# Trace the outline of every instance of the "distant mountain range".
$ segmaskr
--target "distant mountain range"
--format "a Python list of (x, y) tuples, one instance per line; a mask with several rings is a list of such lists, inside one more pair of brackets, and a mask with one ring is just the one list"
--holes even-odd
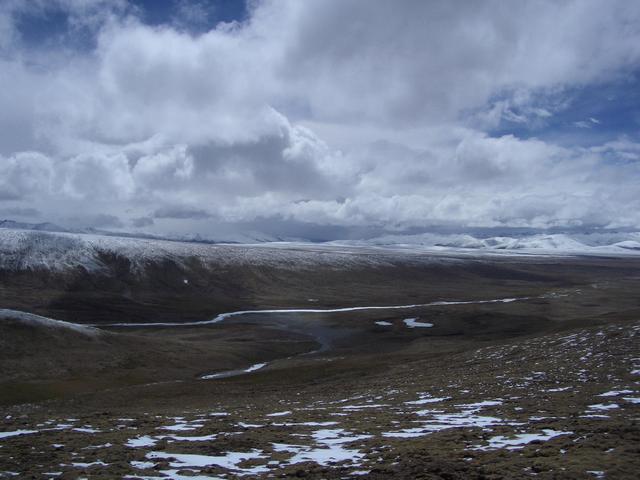
[(336, 241), (331, 243), (340, 245), (415, 248), (442, 250), (450, 249), (494, 252), (507, 251), (515, 253), (576, 253), (593, 254), (640, 253), (640, 232), (628, 232), (600, 231), (591, 233), (542, 233), (507, 236), (492, 236), (478, 237), (467, 234), (434, 234), (428, 233), (412, 235), (387, 235), (365, 240)]
[[(368, 239), (350, 240), (337, 240), (321, 243), (326, 246), (381, 247), (443, 251), (449, 250), (475, 252), (550, 254), (555, 253), (578, 254), (640, 254), (640, 232), (628, 231), (600, 230), (595, 232), (549, 233), (523, 233), (495, 236), (485, 234), (447, 233), (433, 233), (384, 235)], [(292, 240), (257, 232), (228, 234), (217, 237), (203, 237), (199, 235), (165, 236), (137, 233), (103, 231), (91, 228), (79, 229), (69, 229), (49, 222), (37, 223), (29, 223), (10, 220), (0, 220), (0, 229), (97, 235), (97, 236), (155, 240), (162, 240), (204, 244), (231, 243), (244, 244), (286, 242), (301, 244), (314, 243), (301, 239)]]
[(202, 243), (258, 243), (282, 241), (283, 238), (277, 237), (259, 232), (248, 232), (222, 235), (217, 237), (204, 237), (198, 234), (188, 235), (158, 235), (136, 232), (116, 232), (92, 228), (67, 228), (50, 222), (34, 223), (20, 222), (8, 219), (0, 220), (0, 228), (18, 230), (25, 230), (49, 232), (89, 234), (118, 237), (163, 240)]

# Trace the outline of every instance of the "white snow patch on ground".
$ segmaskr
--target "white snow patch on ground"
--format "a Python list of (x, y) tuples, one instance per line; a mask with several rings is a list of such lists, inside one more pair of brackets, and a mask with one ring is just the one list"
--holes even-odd
[(70, 464), (74, 467), (79, 468), (87, 468), (93, 466), (106, 466), (110, 465), (102, 461), (99, 460), (97, 461), (87, 463), (79, 462), (73, 462)]
[(7, 438), (15, 436), (31, 434), (36, 433), (39, 431), (37, 430), (18, 430), (14, 431), (0, 432), (0, 439)]
[(597, 479), (605, 478), (605, 473), (604, 471), (600, 471), (590, 470), (592, 471), (587, 471), (585, 472), (594, 475)]
[(392, 438), (410, 438), (422, 436), (436, 432), (453, 428), (487, 428), (496, 425), (515, 425), (515, 423), (493, 416), (478, 415), (477, 413), (485, 407), (501, 405), (502, 400), (489, 400), (470, 404), (455, 405), (463, 410), (461, 412), (447, 413), (437, 410), (426, 409), (412, 412), (420, 417), (427, 417), (421, 422), (423, 426), (402, 429), (390, 432), (384, 432), (382, 436)]
[(141, 436), (134, 438), (128, 440), (125, 445), (133, 448), (148, 447), (155, 446), (159, 440), (149, 436)]
[(100, 433), (100, 430), (85, 426), (86, 427), (77, 427), (72, 429), (72, 431), (73, 431), (81, 433)]
[(604, 411), (616, 409), (620, 408), (618, 404), (612, 403), (614, 404), (598, 404), (590, 405), (587, 407), (591, 410)]
[(234, 370), (205, 375), (200, 377), (200, 379), (205, 380), (209, 380), (214, 379), (231, 377), (253, 372), (261, 369), (268, 365), (267, 363), (259, 363), (251, 366), (245, 369), (238, 370)]
[(462, 408), (476, 411), (484, 407), (497, 406), (501, 405), (504, 401), (496, 399), (497, 400), (488, 400), (469, 404), (465, 404), (457, 405), (455, 406)]
[(340, 407), (341, 409), (346, 410), (358, 410), (372, 408), (376, 408), (389, 407), (389, 405), (387, 404), (364, 404), (362, 405), (349, 405)]
[(228, 452), (223, 455), (217, 456), (212, 456), (193, 454), (186, 454), (155, 451), (147, 453), (146, 458), (151, 460), (164, 459), (169, 460), (170, 467), (180, 469), (192, 467), (193, 468), (200, 468), (212, 466), (218, 466), (232, 471), (237, 474), (242, 474), (247, 475), (264, 473), (270, 470), (263, 466), (258, 466), (246, 468), (241, 468), (237, 465), (247, 460), (252, 460), (266, 458), (262, 451), (253, 449), (251, 452)]
[(282, 411), (280, 412), (276, 412), (269, 414), (265, 415), (268, 417), (276, 417), (289, 415), (293, 412), (289, 411)]
[(294, 426), (333, 426), (338, 425), (338, 422), (332, 421), (318, 422), (310, 421), (308, 422), (293, 422), (275, 423), (272, 425), (277, 426), (287, 426), (285, 427)]
[(403, 320), (403, 321), (409, 329), (410, 328), (422, 327), (423, 328), (430, 328), (434, 326), (432, 323), (422, 322), (418, 321), (418, 318), (408, 318)]
[(255, 364), (245, 370), (246, 373), (249, 373), (263, 368), (268, 364), (266, 363), (257, 363), (259, 364)]
[(558, 387), (560, 388), (555, 388), (544, 390), (544, 392), (548, 393), (561, 392), (570, 390), (574, 387)]
[(156, 463), (152, 462), (140, 461), (135, 461), (135, 460), (130, 462), (130, 463), (134, 468), (141, 469), (149, 469), (154, 467)]
[(437, 403), (448, 400), (452, 397), (424, 397), (417, 400), (404, 402), (405, 404), (410, 405), (420, 405), (432, 403)]
[(168, 439), (176, 441), (199, 442), (204, 441), (208, 441), (216, 439), (218, 435), (216, 434), (208, 434), (210, 435), (192, 436), (186, 436), (166, 435), (162, 435), (155, 438), (162, 439)]
[(541, 433), (535, 433), (517, 434), (511, 437), (501, 436), (495, 436), (488, 439), (488, 445), (484, 446), (476, 446), (472, 448), (475, 450), (488, 450), (504, 448), (511, 450), (524, 448), (524, 446), (534, 441), (546, 441), (562, 435), (568, 435), (574, 433), (569, 431), (565, 432), (548, 429), (543, 429)]
[(253, 424), (242, 422), (238, 422), (237, 425), (238, 426), (242, 428), (248, 428), (246, 429), (257, 428), (261, 428), (265, 426), (266, 425), (258, 424)]
[(613, 390), (597, 395), (600, 397), (605, 397), (618, 396), (626, 394), (632, 394), (635, 392), (632, 390)]
[(393, 324), (393, 323), (386, 321), (376, 321), (375, 324), (381, 326), (392, 326)]
[(322, 429), (311, 433), (317, 446), (307, 446), (283, 444), (273, 444), (274, 451), (283, 452), (291, 452), (295, 455), (285, 462), (289, 464), (294, 464), (311, 461), (323, 466), (328, 465), (333, 462), (341, 462), (346, 461), (358, 465), (358, 461), (362, 459), (365, 455), (356, 449), (347, 448), (343, 445), (371, 438), (371, 435), (354, 435), (342, 429)]
[(163, 430), (174, 431), (189, 431), (197, 429), (203, 427), (203, 425), (199, 423), (179, 422), (173, 425), (163, 426), (159, 428)]

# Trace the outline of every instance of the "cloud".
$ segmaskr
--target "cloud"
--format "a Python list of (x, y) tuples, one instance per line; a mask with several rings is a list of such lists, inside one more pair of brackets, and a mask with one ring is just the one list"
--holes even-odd
[(9, 207), (0, 209), (0, 216), (23, 217), (32, 219), (38, 217), (42, 214), (37, 209), (25, 207)]
[(131, 221), (132, 226), (138, 228), (142, 228), (152, 226), (155, 224), (154, 219), (151, 217), (140, 217), (136, 218), (132, 218)]
[(54, 172), (53, 163), (50, 158), (36, 152), (20, 152), (8, 157), (0, 157), (0, 199), (9, 200), (23, 199), (35, 196), (42, 193), (47, 194), (50, 190)]
[(159, 209), (154, 212), (153, 217), (158, 218), (183, 219), (199, 219), (208, 218), (212, 216), (205, 211), (201, 209), (185, 207), (164, 207)]
[(58, 167), (61, 174), (61, 193), (80, 199), (127, 199), (133, 194), (135, 187), (132, 177), (127, 157), (121, 154), (113, 155), (101, 155), (81, 154), (62, 163)]
[[(13, 209), (36, 209), (53, 221), (72, 218), (77, 223), (157, 229), (182, 222), (184, 230), (211, 222), (264, 223), (273, 218), (295, 231), (291, 224), (390, 229), (428, 228), (435, 225), (551, 227), (599, 224), (640, 226), (638, 142), (632, 138), (610, 138), (590, 148), (493, 131), (508, 126), (537, 128), (561, 114), (571, 102), (570, 89), (609, 83), (640, 67), (640, 9), (631, 2), (584, 1), (521, 3), (505, 6), (503, 2), (367, 2), (348, 0), (250, 2), (247, 20), (220, 24), (205, 32), (199, 24), (190, 29), (189, 15), (202, 8), (202, 3), (181, 3), (183, 15), (164, 25), (145, 25), (143, 13), (123, 2), (59, 0), (55, 2), (6, 2), (0, 9), (0, 111), (12, 113), (0, 117), (0, 202)], [(63, 36), (33, 46), (24, 31), (24, 20), (53, 10), (66, 12), (70, 25)], [(588, 113), (575, 126), (597, 127), (600, 121)]]

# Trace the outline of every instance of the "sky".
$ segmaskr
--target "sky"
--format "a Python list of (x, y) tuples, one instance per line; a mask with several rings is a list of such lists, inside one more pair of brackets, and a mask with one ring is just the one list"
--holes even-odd
[(640, 229), (640, 3), (623, 0), (504, 1), (344, 0), (0, 0), (0, 217), (29, 222), (53, 222), (67, 227), (210, 237), (237, 232), (256, 232), (279, 238), (329, 239), (364, 237), (387, 232), (549, 230)]

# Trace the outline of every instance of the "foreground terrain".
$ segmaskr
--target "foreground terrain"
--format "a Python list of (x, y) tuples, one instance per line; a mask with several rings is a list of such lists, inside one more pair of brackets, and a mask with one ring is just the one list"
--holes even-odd
[[(640, 259), (635, 257), (527, 256), (520, 255), (480, 256), (332, 246), (217, 246), (48, 234), (15, 231), (1, 239), (0, 306), (11, 310), (0, 310), (0, 476), (22, 478), (242, 478), (283, 477), (334, 478), (635, 478), (640, 464)], [(270, 309), (228, 316), (221, 313)]]

